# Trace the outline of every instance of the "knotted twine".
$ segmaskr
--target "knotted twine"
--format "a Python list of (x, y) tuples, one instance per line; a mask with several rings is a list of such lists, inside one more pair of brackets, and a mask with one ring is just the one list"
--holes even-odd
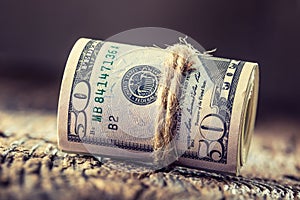
[(180, 97), (181, 95), (180, 86), (182, 82), (187, 74), (194, 70), (192, 67), (194, 63), (191, 59), (193, 56), (202, 54), (190, 44), (186, 42), (187, 37), (183, 38), (179, 38), (180, 43), (167, 47), (166, 50), (171, 51), (170, 56), (165, 60), (164, 75), (159, 86), (157, 94), (157, 101), (159, 105), (155, 125), (155, 134), (153, 140), (154, 153), (153, 151), (154, 164), (159, 167), (165, 167), (177, 160), (180, 156), (175, 141), (177, 122), (176, 116), (180, 110)]

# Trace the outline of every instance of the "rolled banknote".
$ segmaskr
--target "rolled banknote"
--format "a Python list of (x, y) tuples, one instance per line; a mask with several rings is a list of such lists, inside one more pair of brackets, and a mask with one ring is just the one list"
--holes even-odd
[(156, 47), (146, 47), (82, 38), (77, 41), (70, 54), (66, 65), (61, 87), (58, 111), (58, 144), (62, 150), (70, 152), (88, 153), (98, 155), (129, 160), (161, 167), (174, 163), (183, 166), (206, 170), (238, 174), (241, 166), (245, 164), (250, 145), (256, 114), (259, 72), (257, 63), (247, 62), (223, 58), (217, 58), (207, 54), (199, 52), (189, 44), (184, 42), (170, 46), (164, 49)]

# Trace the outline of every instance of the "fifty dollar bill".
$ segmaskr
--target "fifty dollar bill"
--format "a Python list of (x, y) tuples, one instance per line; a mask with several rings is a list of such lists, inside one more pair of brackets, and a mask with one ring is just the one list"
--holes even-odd
[[(171, 53), (163, 49), (130, 45), (83, 38), (77, 41), (70, 54), (67, 62), (61, 87), (58, 114), (58, 141), (60, 149), (71, 152), (88, 153), (149, 163), (153, 162), (153, 138), (155, 130), (155, 120), (158, 111), (157, 92), (160, 82), (164, 77), (164, 63)], [(214, 57), (200, 54), (193, 58), (193, 71), (184, 77), (184, 81), (180, 85), (180, 110), (176, 115), (177, 125), (175, 129), (176, 135), (174, 139), (179, 153), (181, 157), (175, 161), (176, 164), (194, 168), (238, 174), (241, 166), (245, 163), (249, 148), (255, 120), (258, 89), (258, 67), (256, 63)]]

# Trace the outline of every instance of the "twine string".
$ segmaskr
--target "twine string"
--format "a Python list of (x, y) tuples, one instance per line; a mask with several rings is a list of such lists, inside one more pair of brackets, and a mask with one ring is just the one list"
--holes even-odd
[(193, 63), (190, 58), (194, 55), (200, 55), (199, 51), (198, 51), (186, 42), (186, 38), (179, 38), (180, 43), (169, 47), (166, 49), (172, 52), (170, 58), (166, 59), (165, 64), (164, 72), (164, 76), (159, 86), (157, 96), (157, 101), (159, 104), (158, 108), (158, 112), (156, 120), (155, 131), (153, 141), (154, 153), (153, 151), (154, 162), (155, 166), (164, 167), (172, 163), (177, 160), (180, 156), (174, 139), (176, 135), (176, 131), (177, 123), (176, 115), (180, 112), (180, 98), (181, 94), (180, 87), (187, 73), (191, 73), (190, 72), (195, 69), (192, 68)]

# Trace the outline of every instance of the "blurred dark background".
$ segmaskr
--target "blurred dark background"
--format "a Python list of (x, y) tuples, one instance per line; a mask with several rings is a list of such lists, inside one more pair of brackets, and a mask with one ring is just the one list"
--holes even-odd
[(204, 0), (176, 1), (172, 0), (156, 1), (143, 1), (139, 0), (129, 1), (102, 1), (98, 0), (48, 1), (40, 1), (36, 0), (20, 1), (10, 0), (0, 2), (0, 90), (0, 109), (18, 109), (20, 108), (56, 110), (59, 88), (66, 60), (70, 50), (76, 40), (81, 37), (104, 39), (123, 31), (134, 28), (151, 26), (168, 28), (184, 33), (197, 41), (207, 49), (218, 48), (214, 56), (233, 58), (250, 61), (259, 62), (261, 73), (259, 109), (258, 117), (259, 121), (275, 116), (300, 117), (299, 99), (300, 95), (300, 57), (299, 52), (300, 38), (300, 0), (269, 0), (235, 1), (231, 0), (221, 1)]

